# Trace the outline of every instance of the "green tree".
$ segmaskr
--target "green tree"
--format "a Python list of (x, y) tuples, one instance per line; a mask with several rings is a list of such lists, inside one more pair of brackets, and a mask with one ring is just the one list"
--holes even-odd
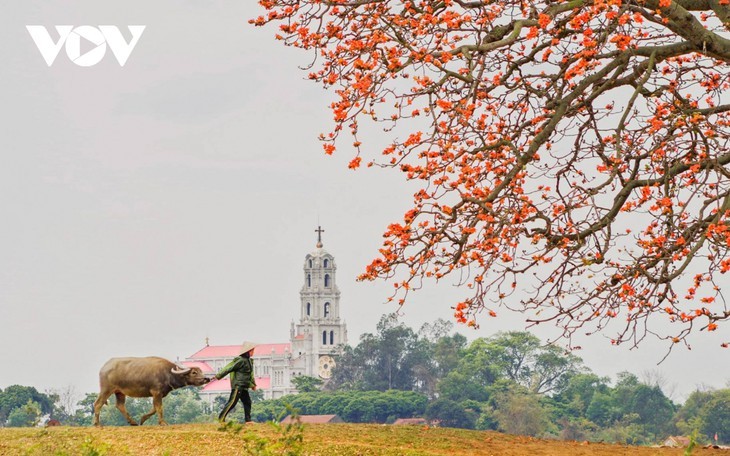
[(348, 345), (344, 346), (335, 366), (332, 371), (332, 376), (323, 388), (330, 391), (339, 390), (358, 390), (367, 389), (363, 377), (365, 367), (362, 363), (365, 357), (363, 351), (358, 349), (359, 345), (354, 348)]
[(255, 421), (266, 421), (274, 419), (290, 407), (300, 414), (335, 414), (349, 422), (375, 422), (382, 423), (395, 418), (420, 416), (424, 413), (428, 400), (424, 394), (411, 391), (390, 390), (385, 392), (377, 391), (345, 391), (301, 393), (259, 403), (252, 409), (252, 416)]
[(421, 391), (425, 392), (429, 397), (434, 398), (439, 381), (456, 368), (467, 343), (466, 337), (458, 333), (450, 334), (453, 330), (453, 323), (438, 318), (433, 324), (425, 323), (418, 332), (420, 361), (414, 368), (414, 374), (422, 383)]
[(562, 403), (567, 413), (576, 416), (585, 416), (595, 394), (598, 393), (607, 394), (609, 389), (608, 382), (608, 378), (598, 376), (592, 373), (580, 373), (570, 377), (565, 387), (555, 398), (557, 402)]
[(37, 426), (42, 415), (41, 406), (37, 403), (31, 400), (30, 399), (27, 403), (19, 407), (14, 408), (9, 414), (7, 421), (7, 427), (32, 427)]
[[(674, 415), (677, 408), (661, 389), (659, 385), (650, 385), (640, 382), (636, 375), (626, 372), (620, 372), (617, 377), (616, 385), (612, 388), (606, 385), (605, 380), (592, 375), (579, 375), (572, 379), (562, 394), (556, 398), (562, 407), (561, 418), (574, 421), (581, 415), (580, 411), (590, 397), (590, 400), (584, 410), (583, 416), (603, 429), (595, 430), (594, 437), (622, 443), (655, 443), (674, 432)], [(565, 402), (572, 398), (570, 403)]]
[(701, 413), (702, 426), (701, 430), (708, 440), (714, 441), (714, 435), (718, 434), (718, 442), (725, 444), (730, 443), (730, 389), (724, 389), (713, 392), (712, 397), (707, 403), (703, 405)]
[(691, 393), (680, 409), (675, 413), (674, 418), (675, 425), (681, 435), (691, 435), (695, 432), (701, 432), (704, 424), (703, 419), (705, 406), (712, 400), (716, 392), (712, 390), (698, 390)]
[(525, 387), (535, 393), (558, 393), (564, 387), (571, 376), (578, 372), (582, 365), (582, 359), (553, 345), (543, 346), (537, 337), (527, 332), (521, 332), (511, 331), (498, 334), (488, 339), (484, 348), (487, 357), (497, 369), (499, 374)]
[(249, 394), (253, 403), (256, 403), (264, 400), (264, 391), (259, 389), (255, 389), (257, 390), (249, 390)]
[(597, 427), (594, 423), (584, 417), (578, 416), (562, 417), (557, 422), (561, 428), (559, 436), (561, 440), (585, 440), (589, 439), (595, 431)]
[(65, 423), (73, 426), (90, 426), (93, 421), (93, 405), (97, 397), (97, 393), (86, 393), (83, 398), (78, 401), (75, 408), (74, 414), (69, 417), (67, 422)]
[(622, 407), (622, 411), (625, 411), (625, 407), (631, 402), (635, 392), (641, 383), (635, 374), (624, 371), (617, 374), (617, 379), (616, 384), (611, 393), (617, 405)]
[(586, 410), (586, 417), (593, 422), (604, 427), (611, 425), (616, 418), (621, 412), (615, 405), (614, 400), (610, 393), (599, 392), (598, 391), (593, 395), (591, 401)]
[(54, 399), (48, 395), (38, 392), (36, 388), (27, 386), (15, 385), (11, 385), (4, 390), (0, 390), (0, 423), (5, 422), (8, 418), (9, 414), (16, 408), (24, 406), (30, 401), (35, 402), (40, 408), (42, 415), (51, 414), (54, 409)]
[(402, 391), (393, 390), (385, 392), (384, 396), (390, 407), (388, 414), (400, 418), (408, 418), (420, 416), (424, 413), (428, 403), (427, 397), (423, 394), (413, 391)]
[[(259, 422), (271, 421), (278, 418), (288, 411), (282, 400), (278, 399), (276, 400), (266, 400), (259, 403), (254, 407), (252, 407), (251, 416), (254, 421)], [(237, 417), (235, 413), (242, 412), (239, 410), (233, 413), (235, 414), (231, 417), (239, 421), (243, 421), (243, 419)]]
[(345, 348), (333, 372), (333, 376), (328, 384), (328, 389), (353, 389), (386, 391), (391, 389), (410, 390), (420, 390), (427, 387), (429, 381), (418, 377), (418, 373), (430, 375), (431, 368), (428, 364), (430, 359), (428, 351), (429, 344), (419, 341), (417, 334), (397, 320), (396, 315), (384, 315), (378, 324), (376, 334), (365, 333), (361, 336), (359, 344), (354, 348)]
[(669, 435), (671, 430), (673, 429), (672, 420), (676, 408), (672, 402), (666, 397), (659, 386), (650, 386), (645, 384), (641, 384), (636, 387), (626, 409), (632, 413), (636, 413), (639, 417), (639, 422), (643, 427), (644, 433), (649, 442), (656, 442)]
[[(636, 375), (626, 372), (620, 372), (617, 377), (616, 385), (610, 392), (608, 396), (596, 394), (587, 412), (589, 418), (596, 423), (605, 426), (613, 425), (612, 422), (616, 420), (623, 420), (624, 427), (633, 426), (638, 426), (640, 430), (638, 434), (631, 429), (629, 443), (634, 442), (653, 443), (670, 434), (673, 429), (672, 419), (677, 407), (666, 396), (658, 385), (648, 385), (641, 382)], [(624, 420), (628, 416), (636, 417), (629, 423)]]
[(368, 345), (372, 350), (372, 359), (375, 368), (367, 372), (366, 379), (378, 390), (384, 391), (394, 389), (410, 390), (415, 388), (416, 382), (412, 372), (414, 361), (413, 351), (416, 347), (417, 337), (413, 330), (398, 322), (395, 314), (382, 317), (377, 327), (378, 331), (377, 338)]
[(494, 409), (489, 406), (483, 406), (480, 414), (475, 423), (475, 428), (479, 430), (498, 430), (499, 424), (494, 414)]
[(203, 422), (208, 420), (205, 404), (201, 399), (196, 389), (188, 388), (183, 388), (172, 391), (164, 400), (164, 407), (165, 419), (168, 423), (173, 424)]
[(298, 392), (303, 393), (319, 391), (323, 385), (323, 381), (319, 378), (308, 376), (298, 376), (293, 378), (292, 379), (292, 384), (294, 385)]
[(436, 366), (438, 376), (442, 377), (455, 369), (458, 365), (459, 361), (463, 355), (467, 345), (467, 341), (466, 337), (457, 333), (456, 334), (443, 336), (433, 342), (432, 356)]
[(438, 384), (437, 390), (440, 398), (447, 399), (458, 402), (468, 399), (483, 402), (489, 399), (487, 388), (488, 383), (483, 382), (483, 379), (469, 371), (465, 372), (461, 370), (449, 372)]
[(535, 436), (543, 435), (551, 429), (551, 425), (548, 412), (543, 405), (538, 394), (528, 391), (521, 387), (516, 386), (501, 394), (495, 400), (496, 406), (493, 413), (500, 430), (512, 434)]
[(454, 369), (449, 372), (437, 385), (437, 391), (445, 398), (458, 402), (468, 399), (479, 401), (486, 401), (489, 396), (487, 388), (498, 379), (499, 373), (494, 360), (487, 348), (488, 342), (483, 337), (475, 340), (464, 349), (459, 351), (460, 356)]
[(610, 425), (598, 429), (594, 436), (594, 440), (631, 445), (639, 445), (655, 443), (646, 437), (639, 422), (639, 416), (634, 413), (628, 413)]
[(430, 421), (437, 421), (441, 427), (449, 427), (471, 429), (475, 429), (476, 416), (467, 412), (462, 404), (449, 399), (439, 399), (430, 402), (425, 411), (425, 417)]
[(375, 410), (372, 401), (360, 395), (349, 401), (342, 411), (344, 419), (349, 422), (361, 423), (374, 421), (375, 415)]

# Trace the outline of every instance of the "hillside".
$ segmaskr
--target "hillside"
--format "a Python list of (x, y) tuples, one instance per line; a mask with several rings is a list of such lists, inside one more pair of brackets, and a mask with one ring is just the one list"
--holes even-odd
[[(346, 424), (329, 424), (325, 425), (303, 425), (303, 454), (308, 455), (527, 455), (561, 456), (566, 455), (632, 455), (683, 455), (683, 449), (661, 449), (575, 442), (548, 441), (490, 432), (428, 427)], [(269, 424), (254, 424), (237, 431), (234, 426), (224, 430), (213, 424), (192, 425), (88, 428), (56, 427), (46, 428), (0, 428), (0, 455), (214, 455), (218, 456), (231, 455), (256, 454), (255, 447), (267, 445), (262, 438), (272, 442), (282, 439), (283, 433)], [(695, 449), (694, 455), (730, 455), (730, 451)]]

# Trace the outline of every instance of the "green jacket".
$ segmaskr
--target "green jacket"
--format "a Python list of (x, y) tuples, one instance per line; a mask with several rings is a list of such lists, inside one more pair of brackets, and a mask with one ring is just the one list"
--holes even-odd
[(220, 379), (231, 373), (231, 387), (247, 388), (251, 388), (256, 386), (254, 375), (253, 360), (249, 357), (236, 356), (234, 360), (224, 367), (221, 371), (216, 374), (216, 379)]

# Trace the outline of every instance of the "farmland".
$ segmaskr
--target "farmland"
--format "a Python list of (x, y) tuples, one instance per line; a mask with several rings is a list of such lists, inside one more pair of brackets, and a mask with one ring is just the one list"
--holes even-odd
[[(289, 433), (270, 424), (253, 424), (244, 427), (233, 425), (224, 428), (214, 424), (188, 424), (163, 427), (158, 426), (93, 428), (89, 427), (7, 428), (0, 429), (0, 454), (7, 455), (187, 455), (298, 454), (283, 451), (298, 445), (302, 455), (498, 455), (503, 456), (526, 455), (576, 456), (581, 455), (682, 455), (685, 450), (677, 449), (639, 447), (582, 442), (542, 440), (487, 431), (475, 431), (436, 427), (351, 424), (303, 425), (301, 432), (291, 428)], [(698, 455), (730, 455), (730, 451), (697, 449), (692, 453)], [(295, 440), (300, 434), (304, 439), (299, 444)]]

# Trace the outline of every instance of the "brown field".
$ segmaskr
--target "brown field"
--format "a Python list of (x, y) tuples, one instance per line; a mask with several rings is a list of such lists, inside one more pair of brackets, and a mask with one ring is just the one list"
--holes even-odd
[[(581, 442), (542, 440), (493, 432), (430, 427), (346, 424), (326, 424), (322, 425), (304, 425), (302, 453), (308, 455), (485, 455), (513, 456), (517, 455), (554, 456), (603, 455), (608, 456), (627, 455), (683, 455), (685, 450), (678, 449), (637, 447)], [(270, 442), (276, 442), (283, 435), (270, 424), (250, 424), (238, 433), (234, 429), (222, 430), (215, 423), (166, 426), (83, 428), (76, 427), (26, 428), (0, 428), (0, 455), (212, 455), (287, 454), (277, 451), (266, 453), (256, 450), (256, 445), (272, 448)], [(696, 448), (692, 455), (730, 455), (730, 451)]]

